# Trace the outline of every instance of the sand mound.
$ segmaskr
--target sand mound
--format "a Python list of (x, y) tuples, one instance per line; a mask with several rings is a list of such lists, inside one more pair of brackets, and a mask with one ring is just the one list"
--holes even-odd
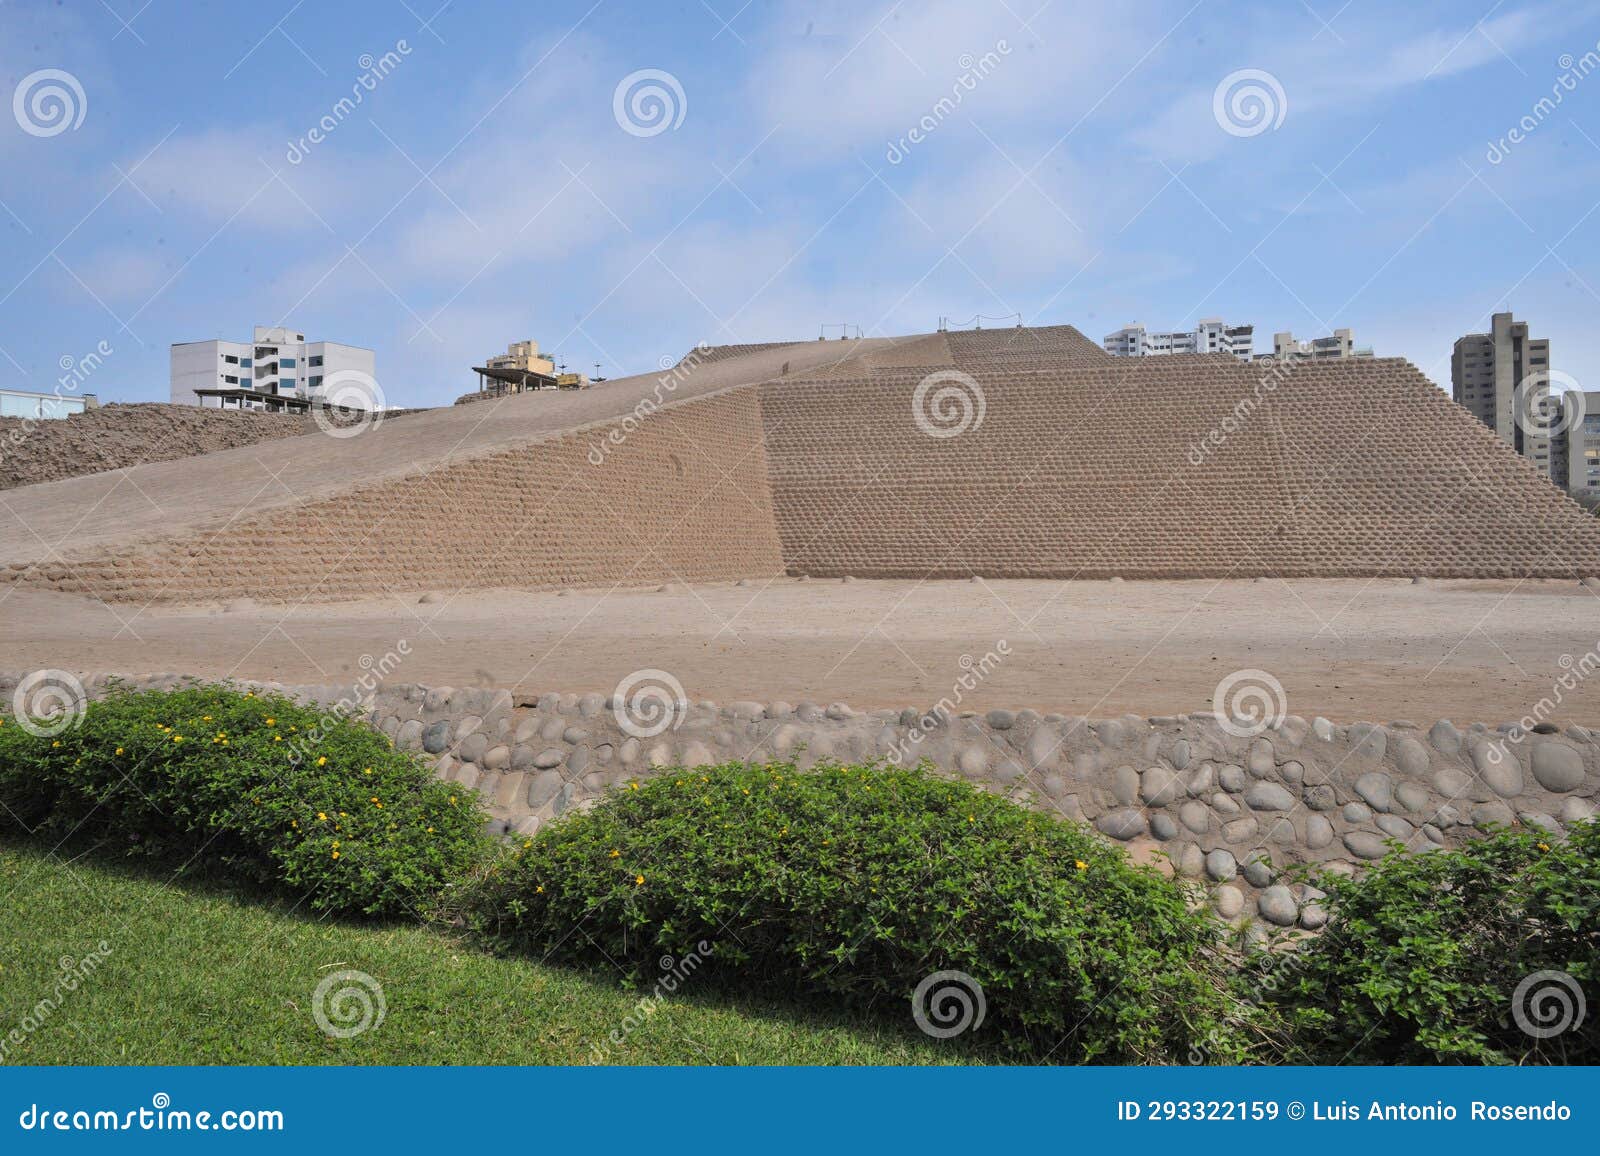
[(148, 462), (168, 461), (303, 434), (315, 428), (309, 419), (286, 415), (202, 409), (193, 406), (154, 404), (112, 404), (59, 420), (31, 422), (18, 418), (0, 418), (0, 490), (141, 465)]

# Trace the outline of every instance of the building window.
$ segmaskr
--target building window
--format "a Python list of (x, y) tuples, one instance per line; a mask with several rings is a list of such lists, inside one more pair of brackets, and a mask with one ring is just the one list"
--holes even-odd
[(308, 364), (312, 367), (319, 367), (323, 366), (323, 355), (314, 355), (309, 358)]
[(235, 365), (239, 364), (239, 358), (235, 355), (224, 355), (224, 359), (225, 363)]
[(253, 365), (253, 360), (250, 358), (239, 358), (239, 363), (242, 368), (251, 368)]
[(239, 383), (239, 378), (235, 375), (225, 375), (223, 379), (225, 383), (235, 385)]
[(289, 358), (285, 357), (279, 359), (279, 365), (282, 367), (293, 367), (296, 363), (294, 358)]
[(309, 387), (313, 389), (319, 388), (322, 384), (323, 380), (323, 375), (314, 375), (309, 378)]

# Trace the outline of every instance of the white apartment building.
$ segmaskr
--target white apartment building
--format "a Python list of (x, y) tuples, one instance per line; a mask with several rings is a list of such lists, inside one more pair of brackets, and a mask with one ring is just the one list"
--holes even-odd
[(1372, 348), (1356, 348), (1353, 339), (1353, 331), (1347, 327), (1334, 330), (1331, 336), (1316, 338), (1304, 342), (1296, 340), (1290, 331), (1275, 333), (1272, 357), (1276, 360), (1300, 361), (1344, 358), (1348, 357), (1369, 358), (1373, 356)]
[[(356, 375), (375, 385), (375, 356), (373, 350), (331, 342), (305, 342), (304, 334), (285, 327), (256, 327), (251, 343), (216, 340), (172, 344), (170, 356), (170, 402), (205, 407), (304, 413), (319, 400), (325, 381), (337, 374)], [(358, 397), (369, 390), (339, 390), (338, 405), (359, 408)]]
[(1223, 353), (1248, 362), (1253, 356), (1253, 325), (1231, 326), (1218, 317), (1199, 320), (1194, 330), (1173, 332), (1148, 332), (1143, 324), (1135, 323), (1106, 336), (1103, 340), (1105, 350), (1115, 356), (1151, 356), (1193, 353)]

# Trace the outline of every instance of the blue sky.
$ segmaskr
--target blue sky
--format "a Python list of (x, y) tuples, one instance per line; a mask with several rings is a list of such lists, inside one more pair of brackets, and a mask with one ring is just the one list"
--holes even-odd
[[(1306, 338), (1345, 325), (1381, 355), (1403, 355), (1447, 386), (1450, 342), (1510, 307), (1552, 341), (1554, 367), (1600, 390), (1600, 75), (1572, 79), (1600, 49), (1600, 5), (1574, 3), (1208, 2), (1090, 4), (1055, 0), (577, 2), (182, 3), (176, 0), (0, 3), (0, 76), (8, 94), (41, 69), (69, 72), (84, 96), (64, 132), (24, 103), (0, 124), (0, 384), (49, 390), (64, 359), (111, 347), (90, 385), (105, 400), (165, 400), (168, 345), (289, 323), (317, 337), (371, 346), (389, 403), (441, 405), (472, 385), (470, 364), (529, 336), (585, 372), (646, 372), (697, 343), (815, 338), (822, 323), (848, 323), (870, 334), (920, 332), (980, 314), (1075, 325), (1096, 338), (1135, 319), (1166, 330), (1212, 315), (1255, 323), (1260, 351), (1280, 328)], [(619, 82), (650, 69), (671, 106), (664, 128), (615, 109)], [(1265, 73), (1266, 125), (1215, 107), (1219, 83), (1244, 69)], [(372, 82), (368, 62), (388, 53), (394, 65)], [(1488, 155), (1526, 117), (1532, 130)], [(314, 143), (307, 134), (326, 116), (334, 127)]]

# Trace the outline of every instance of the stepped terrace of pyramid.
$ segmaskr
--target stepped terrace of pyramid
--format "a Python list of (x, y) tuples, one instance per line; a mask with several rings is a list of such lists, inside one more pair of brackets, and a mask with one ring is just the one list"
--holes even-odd
[(382, 592), (629, 585), (797, 574), (867, 577), (1121, 578), (1430, 576), (1465, 578), (1580, 577), (1600, 573), (1600, 525), (1402, 359), (1346, 360), (1267, 367), (1213, 355), (1112, 359), (1070, 325), (698, 349), (669, 371), (614, 380), (584, 392), (527, 394), (388, 420), (351, 439), (314, 434), (13, 490), (0, 507), (0, 581), (119, 602), (336, 599)]

